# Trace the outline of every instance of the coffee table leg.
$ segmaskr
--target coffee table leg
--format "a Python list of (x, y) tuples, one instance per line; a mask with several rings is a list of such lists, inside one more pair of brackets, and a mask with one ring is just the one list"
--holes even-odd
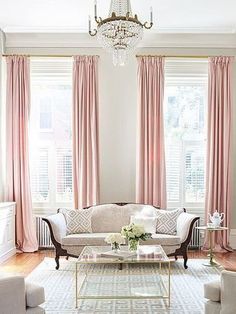
[(170, 263), (169, 261), (168, 268), (168, 307), (170, 307)]
[(78, 295), (77, 297), (78, 289), (78, 271), (77, 262), (76, 264), (76, 272), (75, 270), (76, 274), (76, 283), (75, 292), (76, 290), (75, 300), (76, 302), (75, 301), (76, 305), (76, 308), (78, 308)]

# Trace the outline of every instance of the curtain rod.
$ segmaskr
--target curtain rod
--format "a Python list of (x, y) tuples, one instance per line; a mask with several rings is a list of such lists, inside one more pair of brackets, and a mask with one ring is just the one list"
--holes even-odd
[(136, 55), (136, 57), (158, 57), (173, 58), (187, 58), (202, 59), (206, 59), (210, 57), (214, 57), (212, 56), (196, 55)]
[[(54, 58), (67, 58), (77, 56), (86, 56), (88, 55), (82, 55), (78, 54), (68, 55), (53, 54), (49, 54), (45, 55), (47, 54), (40, 55), (32, 54), (33, 55), (29, 54), (2, 54), (2, 57), (13, 56), (18, 56), (22, 55), (28, 57), (35, 57), (39, 58), (46, 57), (51, 58), (49, 57)], [(99, 55), (89, 55), (89, 56), (93, 56), (100, 57)]]

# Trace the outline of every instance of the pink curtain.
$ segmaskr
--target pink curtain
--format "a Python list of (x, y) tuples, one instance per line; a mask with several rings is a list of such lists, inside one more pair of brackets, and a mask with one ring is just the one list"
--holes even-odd
[(16, 201), (16, 240), (18, 248), (25, 252), (33, 252), (38, 249), (38, 245), (36, 237), (36, 233), (32, 211), (32, 204), (30, 186), (29, 164), (28, 141), (28, 128), (30, 105), (30, 84), (29, 61), (26, 57), (20, 56), (11, 56), (6, 58), (7, 64), (7, 91), (6, 95), (7, 117), (6, 129), (7, 139), (7, 201)]
[[(224, 213), (224, 226), (230, 227), (230, 223), (232, 206), (232, 123), (232, 75), (233, 57), (211, 57), (209, 60), (208, 87), (208, 128), (207, 151), (206, 188), (206, 199), (205, 203), (206, 215), (206, 221), (209, 221), (209, 214), (212, 214), (215, 210)], [(229, 231), (227, 232), (216, 232), (215, 239), (216, 249), (229, 249)], [(207, 246), (207, 238), (204, 245)]]
[(136, 202), (141, 203), (150, 204), (166, 208), (166, 181), (165, 158), (164, 135), (163, 107), (164, 87), (164, 58), (160, 57), (138, 57), (138, 92), (139, 90), (138, 101), (139, 108), (138, 117), (138, 139), (137, 162), (136, 195)]
[(74, 204), (75, 208), (81, 208), (99, 203), (99, 145), (98, 122), (98, 56), (74, 56), (73, 73), (73, 156), (73, 178)]

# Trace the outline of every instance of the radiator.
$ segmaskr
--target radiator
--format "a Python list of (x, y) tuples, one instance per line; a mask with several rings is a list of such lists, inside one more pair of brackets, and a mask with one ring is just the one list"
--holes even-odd
[(192, 234), (192, 238), (190, 243), (189, 246), (190, 249), (200, 249), (201, 242), (199, 241), (201, 241), (200, 236), (200, 230), (195, 228), (199, 226), (200, 226), (200, 220), (197, 220), (193, 228)]
[(52, 242), (51, 242), (49, 229), (46, 223), (43, 221), (41, 216), (36, 216), (36, 232), (39, 248), (52, 248), (53, 246)]

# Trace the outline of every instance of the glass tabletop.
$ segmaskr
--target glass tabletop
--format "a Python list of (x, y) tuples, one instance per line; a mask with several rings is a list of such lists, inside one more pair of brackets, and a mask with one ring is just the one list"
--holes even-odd
[(167, 256), (163, 249), (161, 245), (152, 246), (154, 245), (140, 245), (137, 252), (130, 252), (127, 246), (121, 246), (121, 249), (116, 253), (112, 251), (110, 246), (86, 246), (81, 253), (78, 259), (77, 258), (77, 263), (81, 264), (92, 263), (90, 264), (97, 263), (140, 263), (154, 263), (152, 262), (167, 263), (171, 261)]

